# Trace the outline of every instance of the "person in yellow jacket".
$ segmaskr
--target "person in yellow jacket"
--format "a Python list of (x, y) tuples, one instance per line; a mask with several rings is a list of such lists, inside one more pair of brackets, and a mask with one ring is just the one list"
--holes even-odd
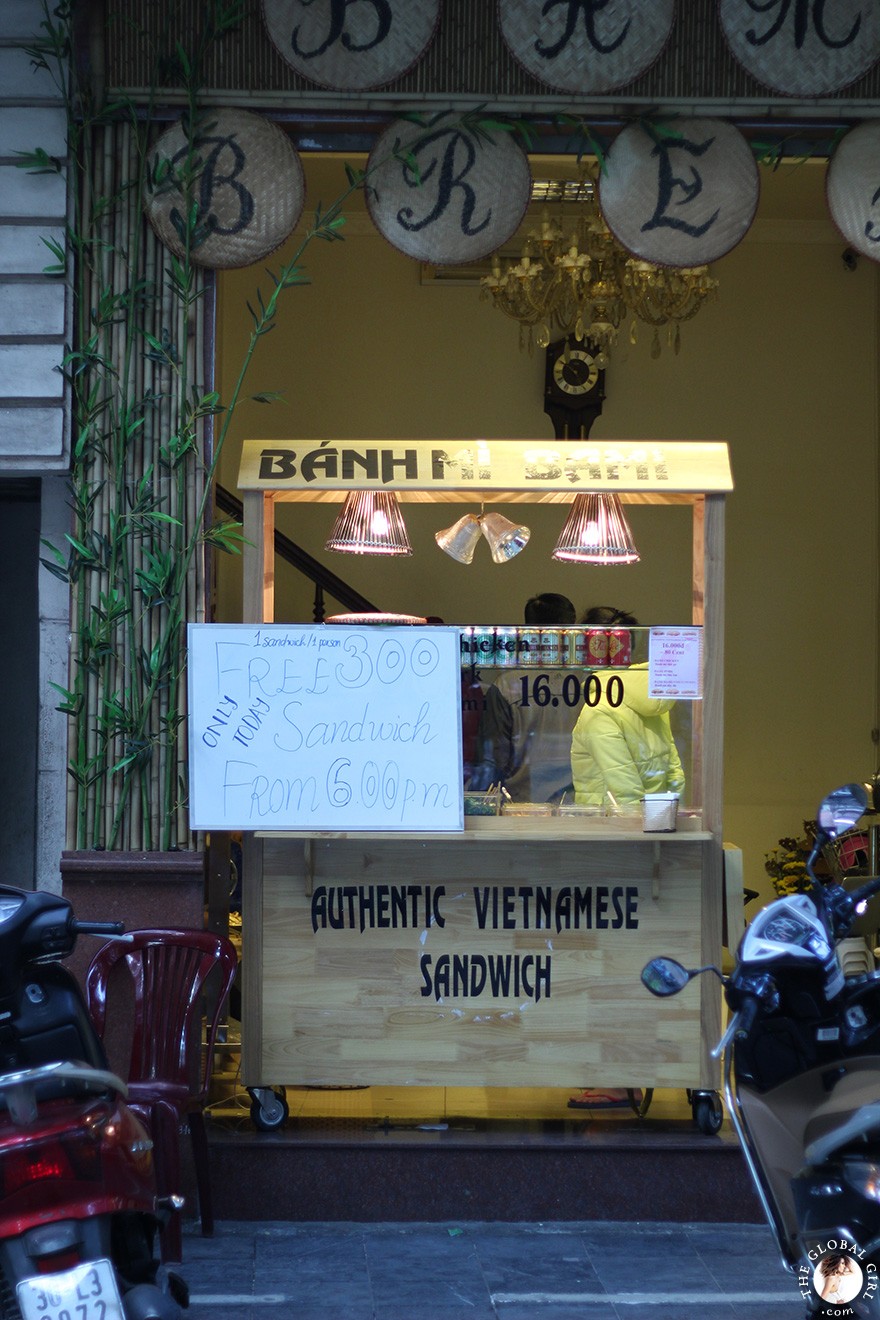
[[(603, 695), (595, 706), (584, 706), (573, 731), (571, 752), (572, 778), (576, 803), (584, 805), (620, 806), (637, 804), (646, 793), (683, 792), (685, 781), (681, 761), (672, 733), (669, 713), (675, 701), (648, 696), (648, 665), (637, 664), (617, 671), (622, 681), (622, 699), (617, 707), (609, 703), (607, 685), (603, 685)], [(584, 625), (614, 628), (639, 626), (633, 615), (605, 606), (599, 606), (589, 610), (583, 621)]]
[[(616, 671), (622, 680), (622, 699), (617, 707), (608, 704), (606, 684), (597, 706), (582, 708), (572, 735), (571, 762), (576, 804), (627, 807), (639, 802), (646, 792), (683, 792), (685, 780), (680, 758), (671, 730), (669, 713), (674, 701), (651, 698), (648, 694), (648, 666), (641, 663)], [(614, 1088), (587, 1088), (568, 1100), (569, 1109), (598, 1109), (640, 1105), (643, 1093)], [(638, 622), (632, 615), (605, 605), (590, 609), (582, 621), (585, 626), (613, 628), (637, 628)]]

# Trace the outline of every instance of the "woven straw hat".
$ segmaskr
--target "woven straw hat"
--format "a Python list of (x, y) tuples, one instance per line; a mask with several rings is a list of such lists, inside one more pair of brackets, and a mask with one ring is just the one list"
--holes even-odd
[(674, 18), (674, 0), (610, 0), (594, 12), (567, 5), (548, 6), (545, 0), (499, 0), (499, 19), (502, 35), (515, 58), (529, 73), (551, 87), (578, 94), (601, 93), (634, 80), (657, 59), (669, 38)]
[(829, 94), (851, 84), (867, 72), (880, 57), (880, 7), (875, 0), (836, 0), (826, 5), (757, 5), (751, 0), (720, 0), (720, 19), (725, 38), (735, 59), (759, 82), (783, 94), (795, 96), (819, 96)]
[(361, 90), (381, 86), (401, 77), (419, 60), (432, 40), (438, 21), (440, 0), (383, 0), (379, 3), (344, 5), (342, 12), (332, 0), (263, 0), (263, 18), (269, 37), (285, 61), (301, 75), (320, 86), (338, 90)]
[(599, 180), (599, 203), (608, 227), (621, 244), (636, 257), (659, 265), (690, 267), (708, 264), (730, 251), (744, 236), (752, 223), (759, 199), (758, 169), (749, 145), (737, 128), (723, 121), (711, 119), (677, 119), (660, 128), (634, 123), (623, 130), (614, 142)]
[(527, 157), (508, 133), (496, 129), (489, 138), (464, 130), (459, 122), (443, 114), (425, 128), (406, 121), (396, 120), (383, 132), (370, 154), (366, 190), (367, 205), (374, 225), (393, 246), (410, 257), (437, 265), (455, 264), (481, 260), (506, 242), (517, 230), (528, 205), (532, 180)]
[[(301, 216), (305, 198), (303, 171), (298, 154), (284, 132), (262, 116), (235, 109), (208, 111), (194, 138), (192, 198), (198, 207), (199, 238), (190, 255), (194, 264), (217, 269), (247, 266), (265, 257), (287, 239)], [(188, 142), (181, 120), (163, 133), (150, 152), (143, 200), (147, 216), (162, 242), (179, 257), (185, 250), (181, 232), (184, 198), (182, 172), (186, 169)]]
[(880, 121), (867, 121), (852, 129), (840, 140), (829, 164), (826, 176), (826, 197), (831, 218), (850, 246), (873, 261), (880, 261), (880, 205), (877, 198), (878, 180), (880, 176)]

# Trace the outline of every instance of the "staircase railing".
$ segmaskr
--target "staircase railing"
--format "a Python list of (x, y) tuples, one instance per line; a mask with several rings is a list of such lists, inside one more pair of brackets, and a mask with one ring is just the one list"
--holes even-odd
[[(379, 608), (318, 561), (284, 534), (276, 529), (274, 537), (275, 554), (313, 582), (315, 590), (313, 609), (313, 622), (322, 623), (325, 617), (325, 593), (341, 604), (346, 610), (357, 612), (374, 612)], [(241, 521), (243, 512), (242, 502), (224, 487), (218, 485), (215, 490), (215, 502), (218, 509), (237, 521)]]

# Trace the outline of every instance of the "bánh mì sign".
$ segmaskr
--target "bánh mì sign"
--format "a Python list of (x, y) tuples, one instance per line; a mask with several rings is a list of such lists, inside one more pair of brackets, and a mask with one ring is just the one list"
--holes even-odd
[(342, 625), (191, 624), (188, 629), (189, 669), (190, 820), (192, 829), (450, 831), (463, 830), (459, 631), (455, 627), (357, 627)]
[(583, 489), (666, 494), (677, 492), (727, 492), (733, 487), (726, 443), (710, 442), (642, 441), (451, 440), (433, 441), (368, 439), (355, 441), (299, 440), (294, 442), (249, 440), (244, 442), (238, 480), (239, 489), (275, 491), (289, 499), (321, 497), (324, 492), (370, 489), (395, 490), (404, 500), (408, 493), (493, 490), (519, 491), (536, 497), (556, 490), (572, 495)]

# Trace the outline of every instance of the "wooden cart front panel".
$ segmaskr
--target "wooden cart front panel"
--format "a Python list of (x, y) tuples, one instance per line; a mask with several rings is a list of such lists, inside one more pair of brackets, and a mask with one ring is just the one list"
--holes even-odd
[(605, 1086), (697, 1086), (709, 1084), (703, 1026), (718, 1019), (718, 981), (704, 976), (671, 1001), (652, 998), (640, 983), (639, 972), (650, 955), (664, 953), (696, 967), (712, 956), (705, 933), (719, 927), (706, 879), (710, 843), (683, 835), (595, 842), (512, 839), (265, 838), (252, 841), (245, 923), (245, 993), (249, 1027), (243, 1064), (248, 1085)]

